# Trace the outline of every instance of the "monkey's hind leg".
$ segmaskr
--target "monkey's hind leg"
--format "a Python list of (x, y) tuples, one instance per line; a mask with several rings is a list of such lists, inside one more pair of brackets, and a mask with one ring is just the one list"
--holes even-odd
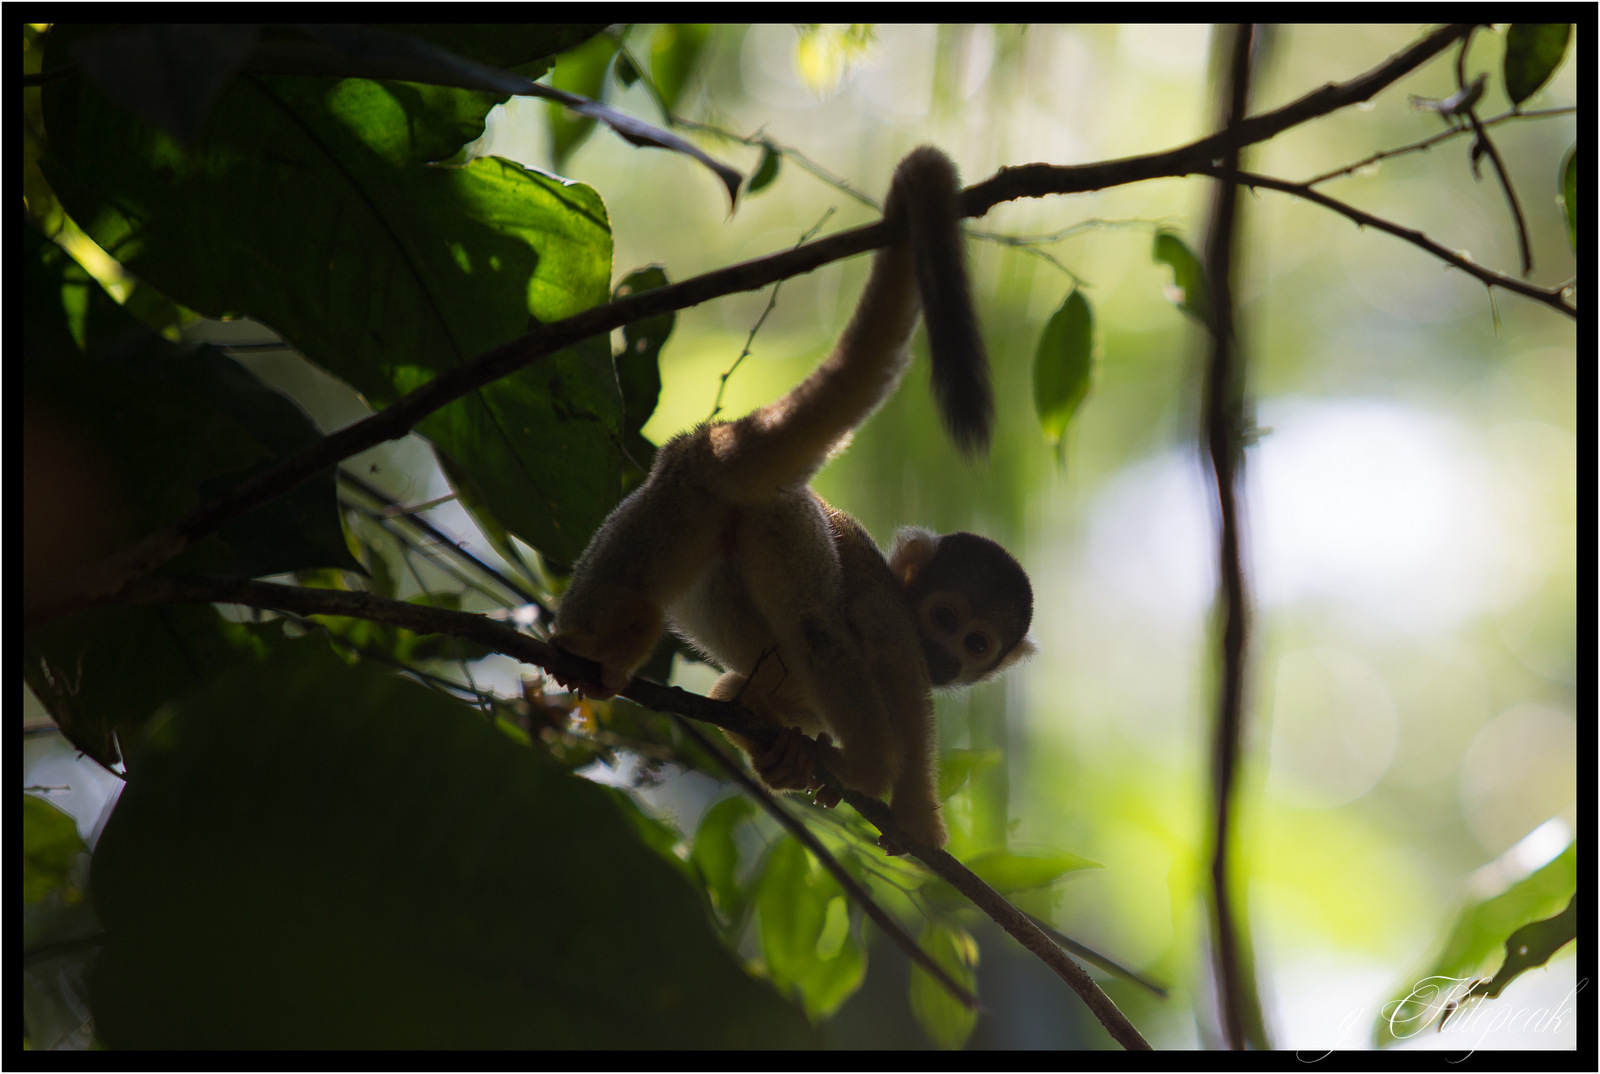
[(817, 744), (808, 738), (796, 723), (804, 722), (804, 715), (786, 707), (771, 694), (769, 677), (764, 672), (769, 663), (776, 663), (769, 660), (758, 666), (750, 679), (735, 671), (722, 676), (708, 693), (710, 698), (740, 704), (779, 728), (779, 737), (770, 748), (764, 748), (741, 735), (724, 729), (725, 736), (745, 753), (764, 785), (776, 791), (806, 791), (816, 786)]
[[(937, 784), (937, 766), (933, 754), (936, 746), (933, 740), (934, 716), (931, 697), (925, 697), (909, 727), (902, 728), (905, 759), (892, 791), (891, 808), (896, 824), (913, 839), (933, 847), (942, 847), (949, 839), (943, 820)], [(903, 848), (895, 848), (890, 841), (884, 839), (883, 844), (890, 854), (900, 853)]]
[(889, 711), (860, 644), (848, 629), (839, 597), (838, 562), (806, 555), (818, 547), (832, 553), (832, 538), (820, 513), (808, 498), (802, 503), (781, 504), (739, 529), (740, 567), (751, 598), (771, 631), (788, 677), (779, 694), (792, 711), (805, 714), (788, 719), (809, 732), (828, 730), (838, 745), (819, 745), (822, 764), (847, 787), (877, 798), (886, 794), (898, 775), (900, 758)]
[(625, 587), (615, 587), (600, 598), (605, 614), (592, 620), (593, 625), (562, 625), (551, 640), (561, 649), (593, 661), (601, 666), (601, 682), (579, 684), (589, 696), (599, 699), (610, 697), (626, 687), (635, 669), (649, 657), (664, 629), (665, 620), (662, 610), (645, 592)]
[(562, 649), (602, 665), (600, 689), (590, 688), (593, 696), (604, 698), (624, 689), (636, 670), (647, 661), (665, 628), (666, 611), (715, 557), (718, 538), (714, 508), (699, 485), (673, 485), (654, 473), (651, 480), (623, 501), (603, 525), (576, 566), (572, 582), (562, 599), (551, 641)]

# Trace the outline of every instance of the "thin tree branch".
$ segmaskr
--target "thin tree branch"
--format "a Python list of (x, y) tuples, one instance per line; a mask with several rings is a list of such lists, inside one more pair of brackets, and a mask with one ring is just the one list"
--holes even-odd
[[(449, 403), (554, 352), (635, 321), (695, 305), (723, 295), (752, 290), (899, 239), (899, 228), (880, 221), (790, 250), (614, 300), (537, 329), (443, 373), (371, 417), (339, 431), (202, 506), (183, 519), (43, 590), (24, 610), (25, 628), (111, 598), (127, 583), (174, 557), (190, 544), (261, 503), (273, 499), (341, 459), (403, 435), (424, 418)], [(963, 192), (964, 215), (981, 216), (1002, 201), (1100, 189), (1155, 178), (1211, 173), (1214, 160), (1230, 148), (1265, 140), (1301, 123), (1371, 97), (1470, 32), (1470, 23), (1442, 27), (1371, 71), (1345, 83), (1327, 85), (1279, 109), (1246, 120), (1234, 128), (1166, 152), (1071, 168), (1038, 163), (1005, 169)]]
[(1266, 141), (1301, 123), (1367, 100), (1471, 32), (1473, 24), (1455, 24), (1438, 29), (1376, 68), (1347, 82), (1324, 86), (1278, 109), (1245, 119), (1239, 125), (1170, 151), (1093, 164), (1065, 167), (1041, 163), (1001, 169), (994, 177), (964, 191), (967, 216), (982, 216), (995, 204), (1020, 198), (1083, 192), (1154, 178), (1180, 176), (1202, 172), (1229, 149)]
[[(404, 522), (444, 547), (485, 576), (491, 579), (523, 604), (537, 607), (541, 614), (548, 616), (549, 610), (520, 580), (510, 577), (466, 549), (460, 541), (435, 527), (420, 515), (417, 509), (406, 509), (383, 492), (346, 469), (340, 469), (338, 479), (361, 494), (385, 506), (386, 510), (381, 516), (370, 515), (376, 523)], [(398, 534), (394, 534), (397, 540), (426, 553), (424, 549)]]
[(895, 826), (891, 811), (883, 802), (847, 789), (830, 779), (827, 786), (841, 792), (841, 797), (897, 845), (905, 849), (972, 902), (1069, 985), (1117, 1042), (1129, 1050), (1151, 1050), (1150, 1045), (1086, 972), (1023, 913), (949, 853), (915, 841)]
[(76, 77), (79, 73), (78, 65), (74, 60), (50, 69), (23, 75), (21, 79), (23, 87), (38, 87)]
[[(1260, 1021), (1255, 997), (1254, 976), (1238, 915), (1243, 900), (1233, 891), (1237, 775), (1241, 751), (1249, 609), (1242, 550), (1238, 479), (1243, 460), (1241, 429), (1245, 423), (1245, 370), (1235, 325), (1233, 299), (1236, 248), (1238, 244), (1238, 187), (1225, 179), (1217, 184), (1205, 238), (1204, 259), (1210, 303), (1211, 346), (1203, 393), (1203, 441), (1211, 463), (1219, 511), (1217, 591), (1222, 628), (1217, 658), (1220, 671), (1212, 749), (1211, 888), (1212, 947), (1220, 1018), (1228, 1047), (1242, 1051)], [(1222, 131), (1238, 126), (1245, 114), (1250, 85), (1252, 29), (1248, 24), (1228, 28), (1227, 56), (1218, 76)], [(1240, 151), (1235, 145), (1220, 162), (1225, 174), (1237, 171)]]
[[(473, 641), (523, 662), (539, 665), (560, 679), (598, 681), (598, 667), (484, 615), (405, 603), (359, 592), (303, 588), (256, 581), (149, 576), (127, 582), (117, 597), (118, 602), (136, 604), (181, 602), (228, 603), (314, 615), (352, 616), (400, 626), (418, 633), (444, 633)], [(869, 821), (957, 889), (1068, 983), (1118, 1042), (1126, 1048), (1148, 1050), (1150, 1045), (1086, 972), (1019, 910), (949, 854), (916, 842), (895, 826), (890, 810), (883, 802), (844, 788), (821, 769), (817, 775)], [(636, 678), (619, 694), (648, 708), (710, 723), (769, 748), (776, 740), (777, 727), (738, 706)]]
[[(1466, 132), (1468, 128), (1452, 126), (1447, 129), (1428, 138), (1389, 150), (1385, 150), (1342, 167), (1304, 180), (1302, 185), (1312, 187), (1334, 179), (1344, 177), (1383, 161), (1421, 151), (1425, 152), (1435, 145), (1455, 138)], [(1485, 128), (1495, 127), (1507, 122), (1574, 114), (1578, 111), (1575, 105), (1555, 108), (1531, 111), (1512, 110), (1482, 121), (1481, 125)]]
[(1530, 298), (1577, 319), (1577, 308), (1564, 299), (1563, 294), (1570, 283), (1554, 288), (1540, 288), (1515, 277), (1495, 272), (1430, 239), (1421, 231), (1404, 227), (1316, 191), (1307, 183), (1292, 182), (1250, 172), (1234, 171), (1219, 166), (1201, 169), (1200, 173), (1255, 188), (1270, 189), (1305, 199), (1345, 216), (1359, 225), (1388, 233), (1414, 245), (1451, 266), (1469, 274), (1491, 288), (1496, 287)]
[[(1526, 223), (1520, 205), (1501, 157), (1474, 110), (1468, 109), (1465, 114), (1475, 135), (1474, 154), (1480, 149), (1489, 156), (1512, 212), (1524, 277), (1531, 272), (1533, 265)], [(1475, 177), (1479, 174), (1474, 166)]]

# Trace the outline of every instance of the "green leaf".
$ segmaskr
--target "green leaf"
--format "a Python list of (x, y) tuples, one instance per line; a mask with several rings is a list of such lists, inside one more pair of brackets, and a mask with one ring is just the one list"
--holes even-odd
[(631, 87), (639, 80), (641, 76), (638, 70), (626, 54), (619, 53), (614, 68), (615, 76), (620, 84), (625, 88)]
[(23, 817), (25, 860), (23, 878), (23, 898), (25, 903), (38, 903), (52, 891), (61, 890), (65, 899), (76, 902), (83, 894), (69, 886), (74, 868), (80, 856), (88, 853), (88, 848), (83, 841), (72, 817), (39, 797), (29, 794), (25, 798)]
[[(179, 348), (137, 323), (55, 245), (25, 228), (24, 297), (26, 313), (24, 376), (30, 447), (36, 467), (27, 480), (47, 483), (53, 497), (30, 515), (28, 554), (36, 576), (47, 579), (79, 557), (68, 550), (99, 545), (100, 553), (172, 523), (211, 496), (321, 440), (321, 433), (299, 408), (214, 347)], [(346, 545), (331, 470), (225, 526), (164, 568), (170, 572), (255, 576), (315, 566), (361, 569)], [(59, 515), (77, 495), (99, 504), (88, 526)]]
[(113, 736), (121, 736), (126, 747), (130, 737), (163, 703), (234, 665), (259, 658), (272, 640), (281, 637), (281, 623), (255, 624), (227, 622), (211, 605), (169, 605), (161, 606), (101, 606), (27, 630), (23, 635), (24, 679), (74, 746), (108, 769), (123, 760)]
[[(655, 446), (643, 438), (641, 431), (655, 411), (661, 392), (660, 353), (675, 324), (675, 311), (627, 324), (623, 329), (624, 350), (616, 359), (616, 370), (622, 394), (624, 413), (624, 435), (630, 458), (647, 471), (655, 455)], [(613, 294), (613, 299), (663, 286), (670, 282), (662, 266), (650, 266), (633, 272), (618, 285)]]
[[(618, 42), (607, 35), (598, 35), (563, 53), (556, 59), (551, 84), (556, 88), (593, 100), (601, 100), (607, 72), (618, 49)], [(572, 154), (593, 131), (596, 121), (593, 117), (575, 113), (555, 102), (547, 104), (547, 120), (551, 136), (551, 159), (556, 171), (564, 170)]]
[(1174, 283), (1168, 293), (1168, 298), (1203, 325), (1210, 326), (1210, 298), (1203, 271), (1198, 259), (1177, 233), (1168, 229), (1159, 229), (1154, 239), (1153, 258), (1156, 262), (1166, 264), (1173, 270)]
[(1507, 32), (1503, 68), (1507, 95), (1514, 106), (1519, 106), (1541, 88), (1551, 78), (1563, 59), (1572, 31), (1571, 24), (1513, 24)]
[(16, 944), (23, 957), (25, 976), (21, 1009), (26, 1048), (80, 1050), (94, 1046), (87, 981), (90, 966), (98, 956), (101, 927), (87, 894), (90, 855), (73, 819), (45, 799), (25, 795), (23, 818), (24, 872), (20, 938)]
[[(45, 149), (42, 138), (44, 127), (40, 111), (40, 89), (36, 86), (24, 87), (22, 95), (23, 106), (22, 129), (24, 144), (22, 155), (22, 186), (29, 220), (48, 235), (56, 235), (64, 224), (63, 215), (52, 191), (41, 173), (38, 162)], [(23, 24), (24, 48), (21, 73), (34, 76), (41, 72), (44, 54), (43, 41), (46, 33), (32, 24)]]
[[(131, 538), (167, 526), (204, 503), (322, 438), (300, 408), (212, 346), (181, 350), (123, 317), (129, 328), (112, 350), (95, 350), (78, 358), (23, 361), (25, 384), (30, 402), (47, 410), (57, 435), (69, 438), (94, 457), (101, 474), (118, 493), (113, 508)], [(334, 476), (331, 470), (258, 507), (194, 545), (163, 569), (169, 573), (252, 577), (318, 566), (361, 570), (346, 544), (337, 504)]]
[[(188, 153), (78, 79), (48, 85), (43, 105), (54, 157), (44, 163), (61, 201), (98, 243), (143, 280), (207, 317), (246, 313), (277, 330), (293, 347), (381, 406), (538, 324), (558, 320), (605, 301), (609, 285), (611, 238), (604, 207), (595, 191), (488, 157), (461, 167), (429, 167), (478, 135), (493, 98), (469, 91), (414, 84), (254, 75), (231, 84), (217, 104), (206, 141)], [(508, 528), (557, 560), (573, 560), (622, 493), (621, 402), (607, 341), (600, 337), (547, 357), (432, 414), (418, 429), (472, 472), (490, 509)]]
[[(981, 853), (966, 860), (966, 864), (983, 880), (1003, 895), (1009, 895), (1045, 887), (1060, 880), (1069, 873), (1084, 869), (1103, 868), (1101, 864), (1066, 852), (1052, 851), (1030, 854), (1017, 854), (1010, 851), (999, 850)], [(945, 881), (930, 877), (922, 886), (922, 895), (935, 907), (942, 910), (955, 910), (967, 905), (967, 900)]]
[(736, 963), (711, 930), (700, 898), (680, 874), (644, 845), (619, 810), (636, 808), (614, 792), (570, 775), (536, 752), (513, 744), (470, 706), (364, 664), (347, 668), (319, 641), (283, 643), (268, 661), (217, 676), (170, 708), (170, 718), (153, 736), (96, 849), (91, 883), (106, 942), (90, 983), (97, 1028), (111, 1047), (316, 1048), (689, 1048), (798, 1047), (816, 1043), (798, 1013)]
[(829, 1017), (859, 988), (865, 973), (865, 955), (842, 917), (849, 910), (842, 889), (832, 875), (813, 864), (807, 850), (791, 837), (785, 835), (770, 850), (759, 880), (756, 902), (760, 915), (762, 950), (773, 981), (798, 995), (808, 1015), (815, 1019)]
[(652, 36), (650, 45), (651, 69), (654, 81), (669, 114), (674, 111), (685, 87), (695, 71), (709, 35), (710, 24), (679, 24), (665, 23), (658, 26)]
[(255, 48), (262, 28), (254, 23), (212, 24), (145, 23), (108, 29), (82, 36), (69, 49), (83, 75), (140, 117), (187, 146), (197, 142), (224, 87), (241, 71)]
[(782, 156), (771, 143), (763, 143), (762, 157), (747, 186), (747, 193), (754, 194), (771, 184), (779, 174)]
[(733, 202), (741, 177), (737, 171), (711, 157), (691, 141), (593, 99), (553, 87), (542, 86), (521, 75), (480, 64), (421, 40), (376, 27), (356, 24), (302, 24), (302, 30), (333, 50), (319, 49), (316, 45), (268, 60), (263, 66), (273, 73), (286, 73), (371, 78), (431, 85), (469, 88), (502, 100), (513, 94), (542, 97), (559, 101), (566, 109), (606, 124), (632, 145), (672, 149), (702, 163), (720, 178)]
[[(486, 646), (454, 636), (439, 634), (418, 634), (404, 628), (365, 619), (316, 614), (313, 619), (327, 629), (330, 634), (343, 640), (366, 656), (379, 657), (410, 668), (432, 660), (458, 663), (480, 659), (492, 652)], [(406, 602), (425, 606), (460, 610), (460, 594), (440, 592), (417, 594), (409, 597)]]
[(1497, 997), (1517, 977), (1528, 970), (1544, 965), (1565, 944), (1575, 941), (1577, 934), (1576, 896), (1574, 895), (1562, 912), (1554, 917), (1522, 926), (1506, 940), (1504, 962), (1491, 980), (1481, 982), (1469, 992), (1469, 996)]
[(1466, 994), (1473, 979), (1481, 975), (1487, 961), (1505, 950), (1509, 938), (1525, 925), (1553, 916), (1573, 898), (1577, 884), (1576, 842), (1572, 843), (1555, 859), (1500, 894), (1465, 906), (1460, 912), (1439, 953), (1424, 969), (1409, 976), (1380, 1010), (1374, 1029), (1374, 1043), (1381, 1047), (1406, 1039), (1429, 1027), (1450, 997), (1458, 1000)]
[[(976, 1025), (978, 1012), (967, 1008), (920, 966), (912, 963), (909, 994), (912, 1010), (924, 1032), (939, 1048), (947, 1050), (959, 1049), (966, 1043)], [(919, 946), (959, 984), (976, 994), (976, 970), (979, 960), (979, 950), (975, 939), (965, 930), (952, 924), (929, 920), (919, 940)]]
[(978, 855), (968, 861), (968, 867), (982, 879), (1002, 894), (1009, 894), (1050, 885), (1070, 872), (1086, 869), (1105, 867), (1099, 863), (1065, 852), (1053, 852), (1045, 854), (1021, 855), (1006, 851), (993, 851)]
[(737, 793), (710, 807), (703, 816), (695, 835), (689, 861), (698, 869), (713, 907), (727, 925), (737, 923), (742, 917), (748, 900), (744, 886), (739, 883), (737, 873), (740, 857), (734, 832), (737, 826), (753, 814), (754, 808), (749, 799)]
[(946, 801), (971, 779), (993, 767), (1002, 760), (1001, 750), (992, 748), (979, 750), (971, 749), (953, 749), (941, 752), (939, 768), (939, 798)]
[(1034, 367), (1034, 400), (1041, 427), (1047, 439), (1058, 447), (1058, 454), (1064, 451), (1064, 435), (1070, 421), (1091, 387), (1095, 376), (1093, 348), (1093, 318), (1091, 308), (1079, 289), (1075, 288), (1046, 324), (1037, 346)]
[(1561, 169), (1561, 193), (1567, 224), (1569, 244), (1576, 252), (1578, 183), (1575, 158), (1576, 150), (1575, 144), (1567, 154)]
[(104, 294), (96, 281), (60, 246), (46, 237), (37, 227), (29, 226), (23, 232), (22, 290), (23, 302), (22, 334), (25, 357), (78, 358), (84, 344), (86, 311), (93, 293)]
[(387, 24), (384, 29), (421, 38), (462, 57), (497, 68), (514, 69), (527, 78), (537, 78), (551, 66), (551, 59), (603, 31), (606, 24), (478, 23), (430, 23), (426, 24)]

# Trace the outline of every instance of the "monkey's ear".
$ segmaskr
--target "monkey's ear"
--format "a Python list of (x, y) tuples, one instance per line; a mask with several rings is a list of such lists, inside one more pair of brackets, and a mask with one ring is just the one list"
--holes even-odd
[(1003, 672), (1037, 654), (1038, 649), (1031, 637), (1024, 636), (992, 667), (973, 680), (975, 682), (988, 681)]
[(904, 527), (897, 534), (889, 558), (889, 564), (894, 575), (903, 587), (909, 586), (918, 572), (932, 560), (936, 552), (941, 538), (935, 533), (920, 527)]
[(1038, 647), (1031, 637), (1025, 635), (1001, 660), (997, 666), (1001, 668), (1006, 668), (1030, 658), (1037, 654)]

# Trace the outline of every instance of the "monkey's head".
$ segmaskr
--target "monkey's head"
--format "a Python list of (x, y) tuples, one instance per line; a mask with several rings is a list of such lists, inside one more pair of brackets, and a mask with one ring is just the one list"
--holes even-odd
[(909, 528), (899, 533), (888, 560), (916, 619), (932, 683), (937, 686), (965, 685), (987, 679), (1036, 652), (1026, 635), (1032, 618), (1033, 599), (1030, 581), (1020, 564), (996, 542), (965, 531), (940, 536), (923, 529)]

